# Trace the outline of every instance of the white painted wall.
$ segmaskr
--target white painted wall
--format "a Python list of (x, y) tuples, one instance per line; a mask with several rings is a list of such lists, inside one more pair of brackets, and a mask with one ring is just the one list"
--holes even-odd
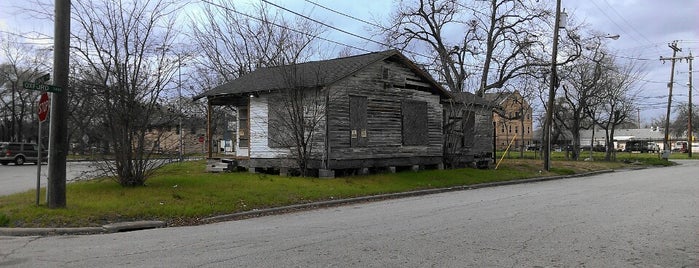
[(287, 157), (290, 153), (288, 149), (278, 148), (270, 148), (268, 144), (269, 141), (268, 136), (268, 95), (261, 95), (258, 97), (251, 97), (250, 102), (250, 158), (278, 158)]

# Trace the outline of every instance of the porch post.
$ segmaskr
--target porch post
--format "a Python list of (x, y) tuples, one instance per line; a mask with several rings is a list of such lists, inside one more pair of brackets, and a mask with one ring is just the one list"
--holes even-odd
[(212, 159), (212, 142), (211, 140), (212, 136), (211, 129), (212, 113), (212, 109), (211, 100), (207, 98), (207, 140), (206, 138), (208, 154), (208, 159)]

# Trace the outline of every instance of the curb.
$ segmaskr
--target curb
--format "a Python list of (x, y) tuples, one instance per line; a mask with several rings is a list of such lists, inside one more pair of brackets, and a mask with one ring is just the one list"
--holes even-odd
[[(465, 190), (530, 183), (590, 176), (614, 172), (614, 170), (601, 170), (584, 173), (567, 175), (505, 181), (432, 189), (418, 190), (405, 192), (384, 194), (333, 200), (322, 201), (264, 209), (256, 209), (248, 211), (215, 216), (201, 219), (200, 223), (205, 224), (217, 222), (236, 220), (290, 212), (304, 210), (373, 201), (393, 199)], [(0, 228), (0, 236), (39, 236), (62, 235), (82, 235), (112, 233), (132, 231), (167, 227), (167, 223), (163, 221), (134, 221), (108, 224), (98, 227), (51, 228)]]
[(614, 170), (602, 170), (585, 173), (525, 179), (495, 182), (433, 189), (429, 189), (395, 193), (368, 196), (315, 202), (263, 209), (255, 209), (248, 211), (215, 216), (201, 219), (199, 221), (205, 224), (217, 222), (236, 220), (290, 212), (295, 211), (334, 206), (382, 200), (402, 198), (449, 192), (510, 185), (540, 182), (589, 176), (614, 172)]
[(0, 236), (39, 236), (62, 235), (78, 235), (97, 234), (112, 233), (132, 231), (166, 227), (166, 223), (162, 221), (135, 221), (133, 222), (127, 222), (108, 224), (101, 227), (85, 227), (63, 228), (0, 228)]

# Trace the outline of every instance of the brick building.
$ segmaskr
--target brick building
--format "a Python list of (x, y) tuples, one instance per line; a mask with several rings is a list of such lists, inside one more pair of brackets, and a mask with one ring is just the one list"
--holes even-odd
[(511, 141), (513, 147), (510, 150), (533, 144), (533, 130), (532, 109), (530, 105), (517, 90), (513, 92), (508, 91), (486, 94), (485, 98), (493, 103), (497, 107), (493, 114), (493, 121), (495, 125), (496, 143), (497, 150), (505, 150)]

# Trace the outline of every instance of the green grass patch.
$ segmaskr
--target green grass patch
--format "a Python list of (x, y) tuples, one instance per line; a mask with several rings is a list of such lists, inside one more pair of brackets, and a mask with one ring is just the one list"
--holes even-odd
[(201, 218), (230, 213), (325, 200), (401, 192), (414, 190), (467, 185), (490, 182), (522, 179), (540, 176), (568, 174), (623, 167), (623, 163), (572, 161), (553, 161), (551, 172), (541, 172), (543, 164), (540, 160), (518, 159), (505, 159), (497, 170), (464, 169), (405, 172), (325, 179), (293, 177), (246, 173), (205, 173), (205, 161), (174, 163), (160, 168), (144, 187), (123, 188), (112, 180), (106, 178), (67, 184), (67, 207), (63, 209), (48, 209), (45, 205), (35, 206), (35, 192), (31, 191), (0, 197), (0, 226), (19, 227), (57, 227), (100, 226), (107, 223), (134, 220), (163, 220), (172, 225), (184, 225), (197, 224)]

